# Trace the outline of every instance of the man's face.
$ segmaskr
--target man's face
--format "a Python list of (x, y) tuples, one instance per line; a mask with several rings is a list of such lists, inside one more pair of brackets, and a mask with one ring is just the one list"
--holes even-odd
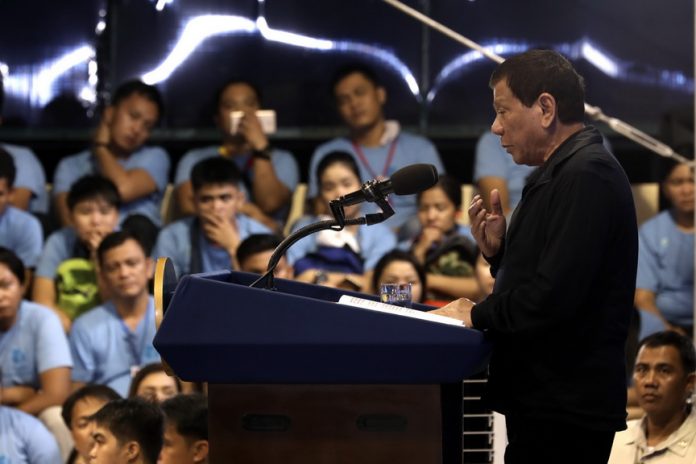
[(121, 153), (130, 154), (138, 149), (148, 140), (149, 136), (159, 117), (158, 106), (152, 101), (137, 93), (134, 93), (122, 100), (115, 106), (109, 106), (105, 112), (105, 117), (111, 133), (111, 142)]
[(14, 324), (22, 297), (23, 293), (23, 289), (19, 280), (10, 269), (7, 265), (0, 263), (0, 331), (7, 331)]
[(682, 164), (675, 167), (670, 173), (663, 183), (663, 190), (666, 197), (674, 208), (679, 212), (685, 214), (692, 214), (694, 210), (694, 175), (693, 168), (685, 164)]
[(128, 239), (122, 244), (106, 251), (100, 264), (103, 278), (108, 289), (112, 295), (122, 298), (133, 298), (148, 292), (148, 281), (152, 274), (153, 265), (151, 259), (147, 257), (139, 244), (133, 239)]
[(94, 423), (87, 419), (94, 414), (106, 404), (105, 400), (91, 397), (85, 397), (74, 404), (71, 420), (70, 429), (75, 448), (80, 456), (87, 460), (93, 444), (92, 433), (94, 429)]
[(158, 464), (190, 464), (204, 462), (207, 456), (207, 446), (204, 450), (196, 446), (196, 441), (188, 439), (177, 432), (175, 424), (171, 423), (166, 423), (163, 436), (163, 444), (159, 458)]
[(491, 127), (492, 132), (501, 137), (501, 145), (512, 157), (515, 163), (534, 166), (543, 164), (547, 149), (546, 135), (541, 122), (542, 113), (537, 101), (530, 107), (526, 107), (518, 98), (514, 96), (507, 83), (506, 79), (501, 79), (494, 87), (493, 91), (494, 99), (493, 105), (496, 113), (496, 117)]
[(376, 86), (361, 73), (355, 72), (345, 77), (336, 84), (334, 91), (338, 111), (347, 126), (352, 130), (361, 130), (370, 128), (383, 119), (383, 106), (386, 100), (386, 93), (384, 88)]
[[(273, 250), (269, 250), (257, 253), (256, 253), (247, 257), (240, 265), (240, 271), (259, 274), (263, 274), (267, 271), (268, 264), (273, 253)], [(280, 278), (289, 279), (293, 279), (293, 270), (286, 260), (285, 256), (280, 258), (274, 272), (274, 276)]]
[(4, 212), (8, 204), (10, 204), (13, 189), (9, 186), (7, 178), (0, 178), (0, 215)]
[(227, 86), (223, 91), (218, 102), (218, 109), (215, 120), (218, 126), (226, 135), (230, 133), (230, 125), (231, 127), (230, 114), (233, 111), (254, 111), (258, 110), (260, 106), (257, 95), (252, 87), (243, 83), (236, 83)]
[(194, 203), (198, 216), (204, 221), (206, 217), (212, 216), (230, 221), (234, 219), (243, 201), (244, 197), (241, 191), (233, 184), (208, 184), (203, 186), (194, 193)]
[(638, 394), (639, 404), (648, 415), (660, 418), (667, 418), (672, 417), (684, 410), (685, 402), (689, 392), (693, 392), (694, 386), (694, 373), (686, 373), (682, 365), (678, 350), (672, 346), (649, 347), (643, 346), (640, 350), (637, 357), (634, 370), (634, 381)]
[(93, 444), (89, 452), (90, 464), (125, 464), (129, 463), (128, 446), (118, 442), (117, 438), (106, 427), (96, 424), (92, 433)]
[(119, 213), (117, 208), (100, 198), (96, 198), (77, 202), (71, 212), (71, 218), (77, 234), (81, 241), (89, 243), (94, 235), (102, 238), (115, 230), (118, 224), (119, 217)]

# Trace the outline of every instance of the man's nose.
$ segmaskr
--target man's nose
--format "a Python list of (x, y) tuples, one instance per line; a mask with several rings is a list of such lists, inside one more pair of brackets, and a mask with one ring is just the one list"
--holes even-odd
[(496, 135), (501, 136), (503, 131), (502, 129), (502, 125), (498, 122), (498, 117), (496, 117), (493, 122), (491, 126), (491, 132), (492, 132)]

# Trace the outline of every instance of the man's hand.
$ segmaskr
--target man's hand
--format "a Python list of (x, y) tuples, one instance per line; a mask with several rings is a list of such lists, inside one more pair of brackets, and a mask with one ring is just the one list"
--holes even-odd
[(462, 298), (453, 301), (445, 306), (436, 310), (430, 311), (430, 313), (448, 317), (463, 321), (466, 327), (473, 327), (471, 315), (472, 309), (475, 304), (474, 302), (466, 298)]
[(483, 205), (483, 200), (479, 194), (474, 197), (468, 210), (469, 217), (471, 222), (471, 231), (480, 249), (485, 256), (490, 257), (496, 255), (500, 249), (506, 230), (506, 220), (502, 208), (498, 191), (495, 189), (491, 191), (491, 212), (487, 211)]
[(107, 145), (111, 143), (111, 137), (110, 130), (108, 121), (106, 121), (106, 118), (102, 118), (97, 129), (94, 134), (92, 143), (95, 145)]
[(243, 136), (249, 145), (254, 150), (264, 150), (269, 144), (267, 137), (263, 132), (261, 124), (254, 111), (248, 110), (241, 119), (238, 128), (238, 133)]
[(231, 259), (234, 259), (235, 254), (240, 241), (239, 235), (235, 222), (229, 220), (210, 213), (203, 213), (200, 218), (203, 231), (207, 238), (219, 246), (228, 251)]
[(413, 252), (419, 262), (424, 263), (427, 252), (433, 244), (441, 241), (443, 236), (443, 231), (437, 227), (425, 226), (423, 229), (413, 247)]

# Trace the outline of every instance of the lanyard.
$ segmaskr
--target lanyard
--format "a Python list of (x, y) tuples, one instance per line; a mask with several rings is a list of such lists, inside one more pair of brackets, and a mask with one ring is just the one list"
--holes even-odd
[[(375, 178), (379, 177), (377, 173), (373, 170), (371, 165), (368, 160), (359, 144), (353, 141), (351, 141), (353, 147), (358, 157), (362, 163), (370, 173), (371, 178)], [(392, 141), (390, 145), (388, 153), (382, 173), (380, 177), (386, 177), (389, 168), (392, 162), (396, 149), (398, 138), (399, 137), (395, 137)]]
[(151, 310), (149, 302), (144, 319), (137, 324), (139, 325), (144, 322), (142, 337), (139, 344), (136, 338), (137, 325), (135, 331), (131, 331), (130, 329), (121, 318), (117, 316), (125, 337), (126, 344), (136, 367), (142, 365), (142, 356), (147, 344), (147, 328), (151, 318)]

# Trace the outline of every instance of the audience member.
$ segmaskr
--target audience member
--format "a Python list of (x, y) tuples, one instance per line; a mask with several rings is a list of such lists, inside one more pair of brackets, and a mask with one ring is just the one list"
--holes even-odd
[(669, 170), (662, 184), (662, 191), (668, 202), (670, 207), (642, 225), (639, 231), (639, 254), (635, 302), (641, 317), (641, 338), (653, 332), (668, 329), (691, 335), (693, 330), (694, 298), (694, 177), (693, 167), (686, 164), (674, 164), (670, 162)]
[(107, 403), (121, 398), (114, 390), (104, 385), (86, 385), (72, 393), (63, 404), (62, 417), (71, 434), (74, 443), (74, 447), (68, 459), (66, 464), (89, 464), (89, 452), (93, 444), (92, 436), (93, 424), (90, 417), (101, 409)]
[[(385, 121), (384, 107), (387, 97), (387, 92), (372, 69), (362, 64), (351, 64), (337, 70), (333, 78), (331, 86), (339, 114), (348, 128), (348, 137), (341, 137), (328, 141), (317, 148), (311, 159), (309, 173), (309, 196), (319, 195), (318, 183), (316, 174), (318, 165), (327, 154), (337, 151), (351, 153), (359, 166), (358, 181), (363, 182), (374, 178), (391, 176), (397, 170), (413, 163), (428, 163), (434, 165), (439, 172), (444, 172), (444, 167), (433, 144), (423, 137), (402, 131), (396, 121)], [(394, 230), (399, 229), (411, 220), (411, 224), (406, 226), (399, 236), (402, 240), (414, 236), (417, 229), (415, 196), (395, 196), (390, 198), (396, 214), (385, 223)]]
[(117, 187), (108, 179), (98, 175), (89, 175), (81, 178), (72, 185), (66, 201), (69, 209), (71, 226), (65, 227), (51, 234), (46, 242), (37, 267), (32, 295), (34, 301), (54, 309), (60, 318), (64, 329), (68, 332), (73, 319), (101, 302), (96, 269), (96, 251), (103, 238), (118, 227), (119, 214), (118, 209), (120, 201)]
[(371, 291), (376, 294), (379, 294), (381, 283), (411, 284), (412, 297), (412, 301), (416, 303), (424, 303), (426, 292), (427, 294), (427, 279), (425, 271), (423, 267), (412, 254), (402, 250), (395, 249), (383, 255), (376, 265), (371, 280)]
[[(240, 211), (273, 229), (279, 229), (279, 221), (283, 221), (287, 213), (292, 193), (299, 181), (299, 171), (297, 163), (291, 153), (272, 146), (263, 130), (255, 111), (261, 108), (261, 95), (257, 88), (249, 81), (241, 80), (231, 80), (224, 85), (218, 94), (215, 121), (222, 135), (222, 145), (195, 149), (185, 154), (178, 164), (175, 179), (175, 195), (182, 214), (195, 214), (193, 192), (190, 176), (194, 165), (204, 159), (219, 156), (223, 156), (235, 162), (242, 174), (244, 182), (243, 188), (248, 200), (241, 205)], [(236, 131), (232, 133), (231, 116), (232, 111), (242, 111), (244, 114)]]
[[(382, 255), (396, 246), (395, 236), (384, 223), (368, 226), (347, 226), (342, 231), (325, 230), (302, 239), (289, 248), (287, 255), (289, 261), (294, 267), (297, 280), (337, 287), (344, 287), (356, 289), (367, 288), (370, 279), (365, 280), (366, 274), (370, 272)], [(330, 201), (354, 191), (360, 188), (360, 175), (358, 166), (353, 156), (345, 152), (333, 152), (325, 155), (316, 167), (316, 175), (318, 191), (327, 209)], [(345, 206), (345, 218), (350, 219), (359, 217), (361, 213), (360, 205)], [(327, 217), (302, 217), (293, 228), (294, 230)]]
[[(241, 242), (237, 250), (237, 261), (241, 271), (259, 274), (263, 274), (267, 271), (268, 264), (273, 253), (276, 248), (282, 241), (281, 237), (271, 234), (254, 234), (249, 236)], [(285, 256), (282, 256), (279, 261), (274, 272), (275, 277), (287, 279), (293, 279), (294, 273)]]
[(0, 369), (2, 375), (1, 381), (3, 389), (1, 401), (3, 405), (11, 406), (38, 417), (54, 435), (66, 456), (71, 445), (69, 434), (60, 420), (60, 407), (70, 391), (70, 372), (72, 363), (67, 341), (58, 319), (49, 309), (37, 304), (22, 300), (25, 271), (21, 260), (11, 251), (5, 248), (0, 248)]
[(12, 205), (12, 199), (16, 191), (14, 184), (16, 176), (16, 171), (13, 158), (0, 146), (0, 245), (13, 250), (22, 261), (25, 267), (27, 288), (31, 285), (32, 270), (36, 267), (43, 244), (43, 233), (40, 222), (32, 215)]
[(152, 402), (158, 404), (181, 393), (182, 387), (180, 380), (167, 374), (162, 363), (153, 363), (145, 366), (139, 370), (132, 380), (128, 395), (129, 398), (139, 397)]
[(138, 81), (129, 81), (117, 88), (110, 104), (104, 111), (90, 149), (62, 159), (56, 168), (53, 185), (54, 204), (63, 225), (70, 225), (71, 217), (67, 202), (68, 192), (75, 181), (87, 174), (100, 174), (109, 179), (117, 186), (122, 203), (120, 208), (121, 220), (125, 220), (129, 215), (143, 215), (148, 219), (147, 230), (142, 231), (155, 237), (160, 221), (160, 203), (168, 181), (170, 162), (168, 155), (162, 148), (144, 146), (163, 112), (162, 97), (156, 88)]
[(657, 464), (691, 464), (696, 462), (696, 413), (693, 408), (693, 398), (696, 379), (696, 356), (691, 340), (672, 331), (653, 333), (641, 342), (634, 370), (634, 382), (637, 390), (639, 404), (646, 413), (641, 419), (630, 421), (627, 429), (616, 434), (608, 464), (652, 463)]
[(162, 447), (163, 431), (163, 416), (158, 406), (138, 398), (110, 401), (90, 418), (94, 423), (94, 430), (92, 436), (94, 442), (89, 454), (90, 458), (90, 464), (156, 464)]
[(457, 224), (457, 216), (461, 207), (461, 185), (452, 177), (442, 174), (435, 186), (417, 195), (418, 210), (417, 215), (421, 229), (418, 235), (409, 243), (411, 251), (420, 264), (424, 266), (428, 275), (428, 299), (438, 301), (450, 301), (454, 298), (463, 297), (477, 299), (480, 293), (474, 270), (477, 248), (469, 227)]
[(179, 220), (165, 227), (160, 233), (153, 253), (154, 257), (169, 257), (173, 263), (178, 275), (213, 271), (234, 268), (239, 268), (235, 262), (238, 244), (249, 235), (256, 233), (267, 233), (271, 230), (239, 211), (245, 197), (240, 187), (241, 175), (235, 164), (230, 160), (219, 157), (205, 159), (194, 166), (191, 175), (191, 179), (194, 195), (195, 216)]
[(111, 299), (80, 316), (75, 320), (70, 333), (70, 345), (74, 361), (73, 382), (76, 389), (87, 383), (96, 383), (108, 385), (124, 397), (127, 393), (133, 376), (139, 368), (153, 362), (159, 362), (160, 358), (152, 344), (155, 333), (154, 300), (148, 293), (148, 282), (152, 275), (154, 266), (135, 234), (127, 231), (119, 231), (106, 236), (97, 249), (97, 259), (104, 285)]
[[(18, 209), (44, 214), (48, 213), (48, 196), (46, 190), (46, 176), (42, 165), (31, 149), (27, 147), (8, 144), (4, 143), (0, 143), (0, 147), (9, 153), (13, 158), (16, 169), (16, 175), (13, 194), (10, 203)], [(4, 89), (1, 74), (0, 77), (0, 125), (2, 125), (2, 112), (4, 100)]]
[[(56, 440), (41, 422), (34, 417), (20, 410), (0, 405), (0, 463), (7, 464), (19, 463), (34, 464), (59, 464), (63, 463)], [(0, 400), (2, 397), (2, 389), (0, 385)]]
[(159, 464), (191, 464), (208, 463), (209, 444), (208, 439), (208, 406), (206, 398), (201, 395), (179, 395), (165, 401), (161, 405), (164, 416), (164, 429), (163, 444)]
[(487, 131), (479, 137), (476, 147), (473, 178), (478, 190), (486, 206), (490, 208), (490, 192), (494, 189), (498, 190), (504, 215), (508, 216), (520, 201), (526, 180), (535, 167), (523, 164), (517, 164), (501, 145), (499, 136)]

